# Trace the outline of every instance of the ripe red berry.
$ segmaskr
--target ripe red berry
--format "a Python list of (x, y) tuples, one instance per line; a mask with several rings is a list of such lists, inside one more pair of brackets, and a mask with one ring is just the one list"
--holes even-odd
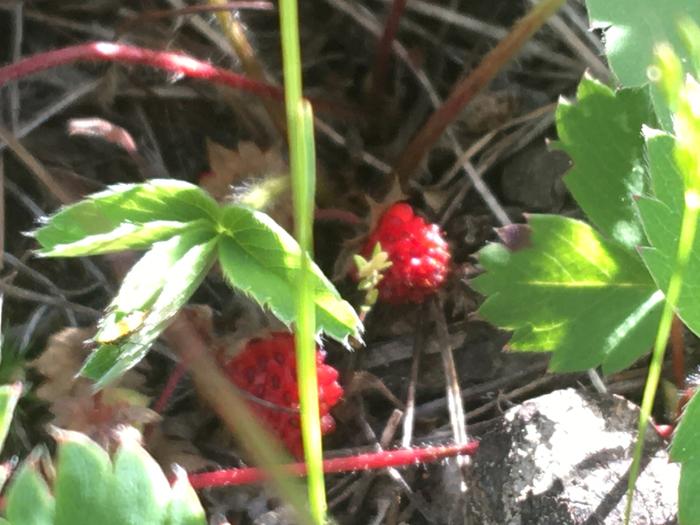
[(446, 278), (451, 257), (448, 245), (441, 233), (438, 225), (426, 223), (421, 217), (415, 215), (411, 206), (405, 203), (398, 203), (391, 206), (380, 218), (376, 227), (370, 235), (361, 252), (362, 257), (371, 257), (376, 244), (380, 243), (382, 250), (387, 253), (391, 266), (384, 272), (384, 276), (378, 285), (379, 299), (391, 303), (422, 302), (425, 297), (435, 292), (442, 284)]
[[(282, 410), (251, 401), (248, 406), (268, 425), (270, 430), (284, 442), (290, 452), (297, 457), (303, 457), (303, 449), (299, 414), (283, 410), (299, 408), (294, 339), (293, 333), (275, 332), (264, 338), (253, 339), (247, 343), (243, 351), (230, 360), (225, 366), (228, 377), (236, 386), (262, 400), (282, 408)], [(342, 398), (343, 390), (337, 381), (338, 373), (336, 369), (324, 363), (325, 353), (317, 350), (317, 371), (319, 390), (319, 406), (321, 418), (321, 430), (323, 434), (334, 431), (335, 422), (329, 411)]]

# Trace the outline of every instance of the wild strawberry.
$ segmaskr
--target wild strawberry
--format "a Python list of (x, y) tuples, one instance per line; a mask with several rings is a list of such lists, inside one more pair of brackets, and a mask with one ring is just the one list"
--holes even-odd
[(363, 257), (370, 257), (377, 243), (380, 243), (382, 251), (386, 252), (391, 265), (383, 274), (383, 278), (378, 284), (379, 299), (389, 303), (422, 302), (425, 297), (435, 292), (442, 284), (447, 276), (450, 259), (449, 247), (442, 235), (438, 225), (426, 223), (421, 217), (415, 215), (411, 206), (405, 203), (396, 203), (383, 213), (361, 251)]
[[(301, 457), (303, 453), (299, 413), (294, 411), (299, 409), (294, 338), (292, 334), (284, 332), (273, 332), (269, 337), (253, 339), (247, 343), (243, 351), (230, 360), (225, 366), (228, 377), (237, 387), (272, 405), (266, 406), (253, 400), (249, 404), (251, 408), (285, 444), (290, 452), (297, 457)], [(321, 430), (323, 434), (334, 431), (335, 421), (328, 411), (342, 398), (343, 390), (337, 381), (338, 373), (336, 369), (324, 363), (325, 353), (317, 350), (317, 371), (319, 387), (319, 406), (321, 418)]]

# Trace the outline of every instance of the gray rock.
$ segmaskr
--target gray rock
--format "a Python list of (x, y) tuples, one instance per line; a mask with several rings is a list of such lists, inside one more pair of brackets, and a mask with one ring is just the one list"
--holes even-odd
[[(588, 525), (623, 523), (627, 477), (639, 411), (638, 407), (618, 396), (603, 396), (567, 389), (530, 400), (508, 411), (496, 426), (482, 436), (481, 447), (475, 458), (469, 491), (469, 523), (504, 525), (550, 524), (555, 525), (583, 524)], [(631, 524), (658, 525), (676, 523), (677, 493), (680, 466), (670, 463), (664, 444), (650, 428), (642, 470), (638, 481)]]

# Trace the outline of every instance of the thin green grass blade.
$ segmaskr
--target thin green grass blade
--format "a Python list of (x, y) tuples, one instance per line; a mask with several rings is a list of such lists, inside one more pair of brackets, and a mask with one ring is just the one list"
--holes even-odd
[(655, 341), (642, 401), (638, 426), (638, 431), (628, 483), (628, 489), (625, 513), (625, 525), (629, 524), (632, 508), (634, 492), (640, 469), (645, 437), (649, 423), (663, 365), (664, 355), (676, 306), (680, 297), (685, 272), (695, 237), (700, 201), (700, 195), (689, 189), (686, 193), (686, 205), (684, 210), (675, 268), (670, 280)]
[(299, 39), (297, 0), (281, 0), (279, 5), (282, 42), (285, 96), (295, 220), (295, 233), (301, 248), (301, 260), (297, 291), (297, 310), (296, 343), (302, 434), (307, 468), (310, 511), (316, 523), (321, 525), (325, 522), (326, 506), (325, 490), (321, 465), (322, 456), (315, 357), (314, 328), (315, 324), (312, 292), (308, 290), (309, 268), (308, 254), (312, 245), (312, 228), (314, 197), (315, 159), (313, 137), (313, 120), (310, 106), (302, 101), (301, 57)]
[[(663, 365), (663, 359), (671, 328), (672, 320), (680, 301), (696, 235), (697, 223), (700, 213), (700, 159), (696, 156), (700, 145), (700, 118), (696, 108), (700, 95), (700, 84), (691, 76), (683, 78), (679, 58), (667, 43), (656, 47), (657, 66), (659, 74), (656, 80), (673, 118), (675, 143), (673, 149), (675, 165), (683, 178), (683, 211), (675, 257), (671, 264), (672, 269), (666, 292), (666, 299), (662, 312), (642, 400), (637, 437), (629, 478), (625, 515), (625, 525), (629, 524), (635, 487), (640, 468), (645, 438)], [(640, 208), (643, 220), (645, 219), (644, 208)], [(651, 223), (647, 221), (644, 227), (649, 228)]]
[(311, 263), (309, 255), (313, 247), (312, 229), (315, 177), (314, 141), (313, 130), (313, 116), (310, 104), (304, 100), (300, 113), (303, 119), (299, 124), (304, 127), (304, 142), (305, 172), (294, 180), (295, 202), (295, 212), (296, 234), (302, 249), (297, 291), (297, 321), (295, 335), (300, 406), (301, 427), (308, 473), (307, 479), (311, 509), (315, 520), (322, 520), (325, 513), (325, 489), (323, 467), (321, 425), (320, 421), (315, 342), (314, 338), (315, 316), (314, 292), (311, 283)]

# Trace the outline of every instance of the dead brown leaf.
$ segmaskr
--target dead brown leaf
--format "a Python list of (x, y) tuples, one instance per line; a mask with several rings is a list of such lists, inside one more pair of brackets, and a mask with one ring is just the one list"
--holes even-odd
[(259, 177), (283, 174), (288, 170), (279, 150), (274, 147), (264, 151), (253, 143), (245, 141), (239, 142), (237, 149), (230, 149), (208, 139), (206, 144), (211, 173), (204, 177), (200, 182), (200, 186), (207, 191), (217, 200), (225, 200), (231, 197), (233, 187), (244, 182), (252, 177)]
[(140, 428), (159, 419), (159, 415), (149, 409), (150, 399), (136, 390), (143, 386), (143, 376), (134, 370), (124, 375), (119, 383), (95, 393), (91, 381), (78, 375), (83, 363), (89, 352), (84, 344), (95, 332), (95, 328), (67, 328), (50, 337), (44, 352), (29, 365), (45, 378), (36, 390), (37, 397), (49, 403), (53, 418), (52, 423), (58, 427), (83, 432), (105, 446), (109, 446), (115, 436), (115, 431), (120, 427), (126, 425)]

